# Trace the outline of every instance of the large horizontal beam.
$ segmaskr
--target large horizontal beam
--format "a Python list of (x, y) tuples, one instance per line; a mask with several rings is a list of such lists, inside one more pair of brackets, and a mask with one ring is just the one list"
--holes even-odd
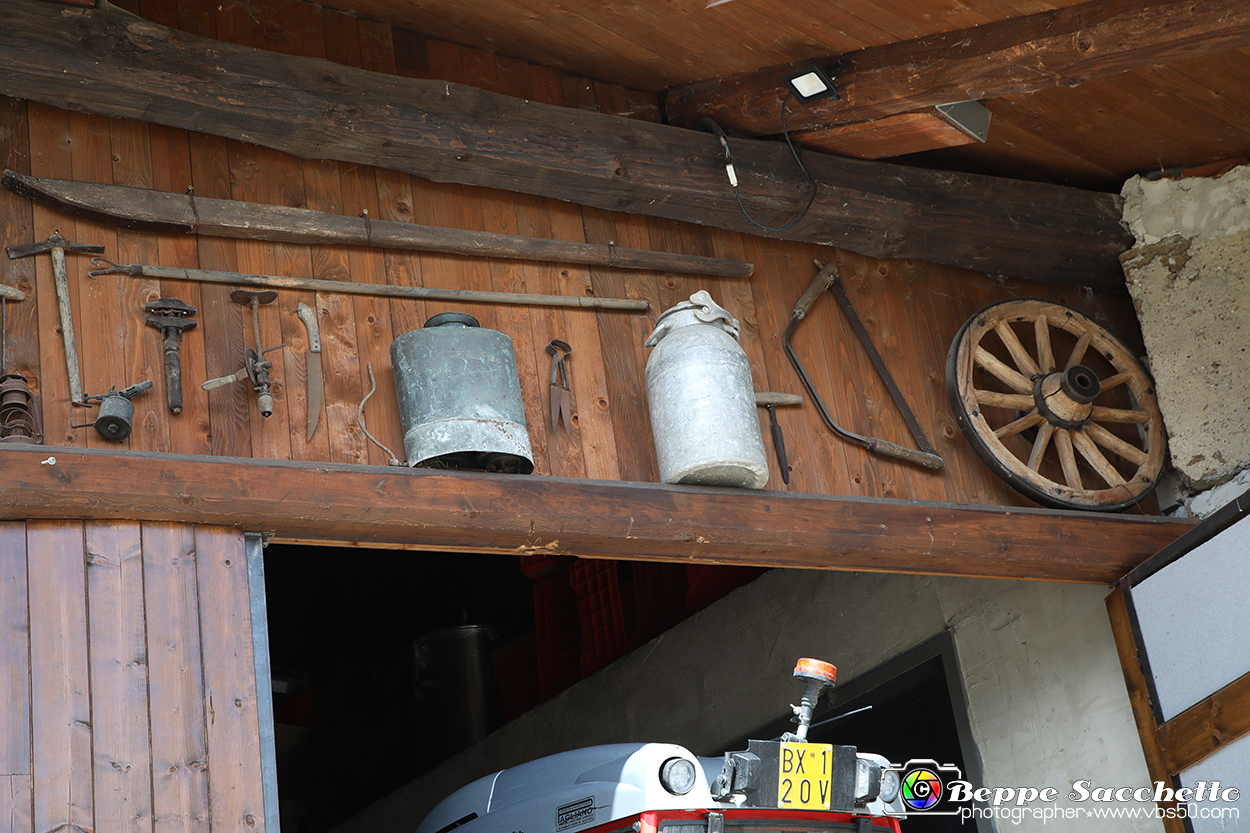
[[(165, 28), (113, 9), (79, 10), (33, 0), (5, 0), (5, 23), (0, 29), (0, 93), (67, 109), (170, 125), (259, 144), (306, 158), (325, 158), (391, 168), (432, 180), (513, 190), (614, 210), (665, 217), (745, 232), (764, 233), (743, 217), (726, 177), (719, 142), (706, 133), (527, 101), (439, 81), (404, 78), (221, 43)], [(873, 257), (922, 259), (1030, 280), (1082, 285), (1124, 292), (1118, 257), (1132, 242), (1120, 225), (1118, 197), (1056, 186), (924, 170), (809, 153), (805, 162), (821, 188), (809, 215), (789, 231), (770, 235), (837, 246)], [(784, 226), (806, 204), (810, 188), (782, 142), (735, 141), (734, 156), (744, 201), (757, 221)]]
[[(789, 104), (786, 126), (799, 132), (883, 118), (948, 103), (1075, 86), (1092, 79), (1150, 65), (1171, 62), (1250, 46), (1250, 6), (1242, 0), (1098, 0), (929, 37), (860, 50), (843, 56), (848, 65), (837, 81), (841, 99), (822, 99), (806, 105)], [(781, 80), (790, 71), (812, 63), (832, 65), (838, 57), (810, 60), (670, 89), (665, 105), (669, 123), (693, 127), (702, 117), (710, 117), (726, 129), (752, 136), (782, 134), (782, 108), (787, 89)]]
[(1192, 522), (1150, 517), (648, 484), (391, 468), (11, 445), (0, 447), (0, 519), (60, 518), (145, 520), (227, 525), (275, 535), (278, 540), (335, 542), (425, 550), (465, 550), (507, 554), (552, 553), (586, 557), (1111, 583), (1192, 527)]

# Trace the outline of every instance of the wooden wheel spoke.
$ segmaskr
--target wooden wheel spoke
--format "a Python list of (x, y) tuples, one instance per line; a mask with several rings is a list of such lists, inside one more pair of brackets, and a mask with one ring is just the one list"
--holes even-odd
[(1043, 418), (1040, 413), (1033, 411), (1007, 425), (1001, 427), (995, 430), (995, 435), (1000, 438), (1016, 435), (1042, 422)]
[(1005, 393), (975, 389), (974, 394), (976, 402), (983, 407), (996, 407), (1019, 411), (1029, 411), (1035, 407), (1035, 402), (1031, 395)]
[(1090, 417), (1092, 421), (1099, 422), (1143, 424), (1151, 423), (1151, 415), (1150, 411), (1137, 410), (1115, 409), (1102, 406), (1093, 406)]
[(987, 350), (981, 347), (977, 347), (974, 356), (976, 364), (1019, 393), (1032, 393), (1033, 385), (1029, 379), (1016, 370), (1010, 367)]
[(1034, 443), (1028, 463), (1028, 468), (1035, 472), (1040, 468), (1041, 461), (1050, 442), (1055, 429), (1050, 423), (1044, 423), (1039, 430), (1038, 435)]
[(1145, 464), (1149, 458), (1148, 453), (1116, 436), (1100, 425), (1093, 423), (1086, 425), (1086, 433), (1094, 443), (1118, 455), (1122, 458), (1138, 466)]
[(1056, 369), (1049, 329), (1049, 320), (1045, 314), (1039, 316), (1034, 320), (1035, 337), (1037, 344), (1039, 368), (1042, 373), (1048, 373)]
[(1065, 370), (1069, 370), (1080, 363), (1083, 358), (1088, 347), (1092, 340), (1092, 334), (1087, 331), (1081, 334), (1069, 357)]
[(1101, 380), (1101, 390), (1104, 392), (1114, 388), (1133, 378), (1134, 374), (1132, 370), (1125, 370), (1111, 376), (1104, 380)]
[(1040, 374), (1038, 366), (1026, 350), (1006, 320), (999, 320), (995, 326), (995, 330), (1018, 368), (1027, 377), (1034, 377)]
[(1075, 456), (1072, 436), (1072, 432), (1066, 429), (1056, 429), (1054, 440), (1066, 484), (1072, 489), (1080, 491), (1084, 488)]
[(1110, 487), (1125, 485), (1125, 480), (1100, 451), (1091, 439), (1082, 431), (1071, 431), (1073, 445), (1081, 455), (1106, 483)]

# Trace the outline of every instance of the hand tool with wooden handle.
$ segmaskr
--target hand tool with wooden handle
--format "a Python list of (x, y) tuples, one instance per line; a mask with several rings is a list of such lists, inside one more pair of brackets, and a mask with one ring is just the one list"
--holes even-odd
[(793, 405), (802, 404), (803, 400), (802, 396), (795, 394), (755, 391), (755, 401), (757, 405), (766, 407), (770, 418), (770, 429), (776, 457), (780, 468), (783, 484), (789, 484), (789, 465), (783, 435), (776, 416), (775, 407), (779, 405)]
[(61, 326), (66, 356), (66, 362), (71, 404), (85, 405), (74, 334), (65, 257), (66, 252), (101, 254), (105, 251), (102, 245), (74, 243), (67, 241), (55, 230), (45, 242), (6, 247), (6, 252), (11, 259), (34, 255), (46, 251), (51, 253)]
[[(783, 335), (783, 347), (827, 427), (837, 435), (861, 445), (870, 452), (892, 457), (935, 470), (943, 467), (943, 461), (927, 439), (854, 310), (841, 285), (836, 265), (832, 263), (821, 268), (796, 304), (790, 322)], [(798, 324), (806, 315), (814, 303), (824, 291), (831, 288), (892, 397), (922, 450), (913, 450), (883, 439), (863, 436), (844, 429), (835, 423), (820, 397), (792, 345), (791, 338)]]
[(7, 304), (8, 300), (20, 301), (25, 299), (26, 295), (21, 290), (4, 284), (0, 284), (0, 377), (7, 373)]
[(297, 314), (307, 330), (309, 344), (306, 352), (307, 416), (306, 441), (311, 440), (318, 423), (323, 401), (323, 373), (319, 329), (316, 312), (308, 305), (302, 302), (297, 305)]

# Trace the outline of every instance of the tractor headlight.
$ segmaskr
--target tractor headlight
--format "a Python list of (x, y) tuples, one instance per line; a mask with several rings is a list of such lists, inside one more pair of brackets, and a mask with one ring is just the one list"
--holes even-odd
[(666, 760), (662, 765), (659, 774), (660, 782), (666, 790), (675, 795), (684, 795), (691, 791), (696, 782), (696, 768), (695, 763), (685, 758), (675, 757)]
[(856, 768), (854, 797), (856, 805), (864, 805), (876, 799), (881, 792), (883, 769), (878, 763), (859, 756), (856, 761)]

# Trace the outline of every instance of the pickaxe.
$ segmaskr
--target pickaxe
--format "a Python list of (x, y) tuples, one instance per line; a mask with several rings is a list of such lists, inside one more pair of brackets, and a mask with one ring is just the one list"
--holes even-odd
[(45, 242), (5, 247), (8, 257), (12, 259), (33, 255), (47, 251), (51, 252), (56, 291), (65, 350), (71, 403), (85, 405), (73, 328), (65, 256), (66, 251), (94, 254), (104, 253), (103, 245), (73, 243), (66, 241), (56, 229)]

